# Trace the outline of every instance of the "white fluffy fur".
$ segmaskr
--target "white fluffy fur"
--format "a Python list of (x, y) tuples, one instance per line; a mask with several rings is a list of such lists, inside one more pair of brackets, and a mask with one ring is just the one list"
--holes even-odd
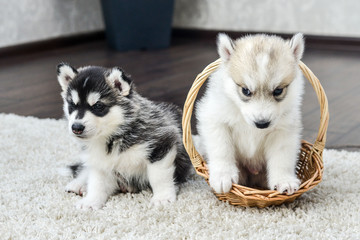
[[(218, 50), (222, 63), (216, 72), (211, 76), (206, 94), (197, 105), (197, 113), (199, 137), (194, 139), (196, 145), (208, 161), (210, 176), (210, 185), (217, 192), (229, 192), (233, 183), (258, 185), (290, 194), (297, 190), (300, 182), (295, 175), (295, 168), (298, 151), (300, 145), (301, 121), (300, 107), (303, 90), (303, 79), (297, 65), (303, 53), (304, 45), (301, 34), (295, 35), (290, 43), (278, 38), (263, 35), (252, 37), (246, 37), (236, 41), (233, 45), (231, 39), (222, 33), (218, 39)], [(280, 102), (274, 101), (271, 91), (275, 90), (289, 74), (294, 77), (287, 89), (286, 97)], [(248, 88), (254, 95), (253, 99), (246, 102), (240, 98), (242, 86)], [(254, 122), (263, 120), (272, 122), (267, 129), (259, 129), (255, 127)], [(280, 59), (280, 63), (273, 63), (274, 55)], [(264, 41), (269, 41), (264, 45), (264, 49), (257, 47)], [(252, 178), (251, 182), (246, 182), (249, 171)], [(273, 47), (278, 50), (272, 52)]]
[(117, 68), (113, 68), (110, 73), (108, 77), (107, 78), (108, 82), (114, 87), (115, 87), (117, 81), (120, 83), (122, 88), (121, 95), (126, 96), (129, 94), (131, 86), (130, 88), (130, 86), (127, 82), (123, 80), (122, 74), (124, 74)]
[(80, 99), (79, 100), (79, 96), (77, 92), (78, 91), (72, 90), (71, 93), (72, 99), (74, 103), (74, 104), (78, 104)]
[[(87, 195), (76, 204), (77, 208), (86, 209), (98, 209), (102, 208), (108, 198), (114, 191), (117, 183), (115, 178), (110, 174), (114, 168), (114, 164), (118, 162), (119, 156), (115, 154), (109, 156), (106, 152), (104, 148), (108, 134), (113, 132), (118, 127), (119, 120), (123, 119), (122, 111), (120, 107), (112, 107), (106, 117), (99, 118), (87, 111), (82, 119), (76, 119), (77, 111), (72, 112), (68, 117), (68, 127), (70, 134), (73, 134), (71, 127), (74, 123), (86, 124), (86, 128), (84, 134), (91, 137), (83, 143), (87, 144), (88, 151), (84, 152), (81, 157), (86, 166), (87, 170), (83, 170), (78, 177), (72, 180), (66, 187), (66, 191), (74, 192), (80, 195), (85, 191)], [(126, 162), (132, 161), (133, 159), (126, 156), (125, 157)]]
[[(155, 163), (150, 163), (147, 159), (147, 152), (149, 148), (146, 143), (134, 146), (119, 155), (115, 149), (109, 156), (103, 148), (105, 144), (106, 139), (96, 138), (87, 142), (89, 151), (83, 156), (86, 165), (89, 170), (84, 172), (67, 185), (66, 190), (77, 193), (81, 195), (85, 191), (87, 192), (86, 197), (80, 200), (76, 206), (81, 209), (99, 209), (103, 207), (108, 198), (118, 186), (117, 182), (113, 175), (108, 173), (115, 171), (120, 173), (124, 176), (138, 176), (138, 181), (145, 182), (148, 178), (153, 191), (153, 196), (150, 203), (156, 206), (176, 201), (176, 188), (173, 180), (174, 168), (173, 161), (176, 154), (176, 148), (169, 152), (162, 160)], [(100, 141), (104, 141), (102, 144)]]
[(174, 146), (165, 157), (160, 161), (156, 162), (152, 164), (148, 163), (147, 166), (147, 172), (150, 184), (151, 184), (154, 196), (151, 200), (151, 204), (157, 206), (166, 204), (172, 202), (176, 201), (176, 190), (173, 179), (173, 174), (175, 170), (174, 163), (173, 165), (173, 160), (176, 156), (176, 149)]
[(298, 62), (301, 59), (304, 51), (303, 35), (300, 33), (296, 33), (298, 34), (294, 35), (290, 42), (290, 45), (296, 59)]
[(324, 150), (324, 173), (322, 182), (317, 186), (292, 203), (263, 209), (236, 207), (220, 201), (214, 195), (202, 177), (195, 176), (181, 188), (176, 202), (159, 208), (149, 206), (150, 191), (145, 191), (135, 194), (129, 193), (112, 196), (101, 211), (93, 212), (74, 209), (72, 203), (81, 198), (73, 194), (69, 194), (64, 191), (63, 187), (69, 179), (59, 175), (57, 169), (73, 162), (72, 158), (78, 154), (79, 144), (66, 131), (66, 124), (65, 120), (43, 119), (17, 116), (12, 114), (0, 114), (1, 127), (0, 132), (0, 164), (1, 174), (0, 235), (2, 239), (127, 239), (131, 240), (150, 239), (235, 239), (359, 239), (359, 230), (360, 216), (357, 212), (360, 207), (360, 201), (358, 200), (360, 179), (360, 152)]
[(62, 72), (57, 76), (58, 80), (63, 92), (66, 91), (67, 88), (69, 83), (76, 75), (76, 74), (73, 69), (69, 66), (68, 65), (64, 65), (59, 68), (59, 70)]
[[(87, 170), (89, 169), (84, 169), (84, 170), (80, 172), (78, 176), (69, 183), (66, 185), (65, 190), (66, 192), (70, 192), (77, 193), (75, 194), (82, 196), (86, 191), (87, 193), (87, 183), (89, 174)], [(68, 176), (70, 176), (73, 174), (71, 173), (72, 174)]]
[(82, 120), (75, 119), (76, 110), (68, 117), (70, 134), (72, 134), (71, 127), (74, 122), (79, 122), (86, 123), (86, 135), (95, 137), (85, 141), (88, 149), (82, 156), (84, 162), (89, 170), (85, 171), (66, 186), (66, 191), (74, 192), (81, 195), (86, 191), (86, 196), (77, 203), (76, 207), (82, 209), (99, 209), (103, 207), (108, 198), (118, 186), (117, 182), (113, 175), (108, 173), (115, 171), (120, 173), (124, 176), (138, 176), (139, 182), (145, 182), (148, 178), (153, 190), (153, 197), (150, 204), (157, 205), (165, 204), (176, 200), (176, 188), (173, 179), (174, 170), (173, 161), (175, 158), (176, 150), (169, 152), (161, 161), (151, 164), (146, 158), (149, 148), (147, 144), (135, 145), (119, 155), (115, 148), (110, 155), (106, 153), (104, 147), (106, 144), (106, 137), (118, 127), (119, 120), (123, 119), (122, 111), (120, 107), (112, 107), (110, 111), (105, 117), (99, 118), (88, 112), (87, 112)]
[(228, 61), (229, 60), (231, 55), (234, 51), (233, 47), (233, 43), (231, 39), (225, 34), (222, 33), (218, 35), (217, 43), (218, 47), (218, 52), (220, 56), (224, 61)]
[(50, 240), (67, 239), (124, 239), (128, 240), (151, 239), (167, 240), (172, 239), (192, 239), (197, 240), (222, 239), (359, 239), (359, 230), (360, 216), (358, 212), (360, 205), (358, 198), (360, 181), (360, 152), (324, 150), (324, 170), (323, 181), (317, 186), (292, 203), (263, 209), (236, 207), (220, 201), (216, 198), (202, 177), (195, 176), (181, 188), (176, 202), (155, 209), (148, 204), (152, 194), (149, 190), (135, 194), (129, 193), (112, 196), (101, 211), (94, 212), (74, 210), (73, 203), (81, 198), (74, 194), (69, 194), (64, 191), (63, 187), (70, 178), (58, 175), (57, 169), (72, 163), (79, 150), (78, 142), (67, 133), (65, 120), (43, 119), (18, 116), (11, 114), (0, 114), (0, 160), (1, 178), (0, 191), (1, 195), (0, 202), (0, 233), (1, 239), (46, 239)]
[(89, 93), (88, 98), (87, 96), (87, 101), (91, 107), (92, 106), (101, 98), (99, 97), (101, 97), (99, 93), (97, 92), (92, 92), (94, 93)]

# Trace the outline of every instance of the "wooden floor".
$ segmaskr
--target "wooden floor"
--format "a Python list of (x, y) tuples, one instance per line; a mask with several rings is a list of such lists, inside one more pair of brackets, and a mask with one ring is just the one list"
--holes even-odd
[[(218, 58), (214, 41), (207, 39), (195, 39), (175, 37), (172, 42), (172, 46), (168, 49), (153, 51), (132, 51), (120, 53), (108, 49), (104, 41), (100, 40), (73, 46), (64, 47), (48, 50), (43, 50), (38, 53), (12, 56), (0, 56), (0, 112), (45, 118), (61, 118), (63, 113), (59, 87), (56, 78), (56, 65), (60, 62), (65, 61), (77, 67), (85, 65), (120, 66), (132, 75), (139, 92), (150, 99), (173, 102), (182, 106), (195, 76), (209, 63)], [(303, 60), (321, 81), (328, 97), (330, 106), (330, 120), (327, 143), (328, 147), (357, 149), (350, 146), (360, 146), (360, 51), (336, 50), (310, 46), (306, 51)], [(315, 139), (319, 123), (319, 109), (316, 96), (309, 83), (307, 83), (303, 107), (304, 139), (311, 141)]]

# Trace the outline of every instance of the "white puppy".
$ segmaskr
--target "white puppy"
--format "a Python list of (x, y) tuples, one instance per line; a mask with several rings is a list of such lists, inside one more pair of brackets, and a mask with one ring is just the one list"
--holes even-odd
[(300, 109), (303, 91), (303, 79), (298, 64), (303, 54), (304, 46), (303, 34), (298, 33), (290, 41), (286, 41), (276, 36), (261, 35), (247, 36), (233, 42), (226, 34), (218, 34), (218, 52), (222, 61), (219, 67), (211, 76), (205, 94), (197, 105), (197, 115), (199, 136), (195, 136), (195, 144), (208, 163), (211, 187), (217, 192), (229, 192), (233, 183), (275, 189), (283, 193), (292, 194), (299, 188), (300, 182), (296, 175), (295, 171), (300, 145), (300, 138), (302, 126)]

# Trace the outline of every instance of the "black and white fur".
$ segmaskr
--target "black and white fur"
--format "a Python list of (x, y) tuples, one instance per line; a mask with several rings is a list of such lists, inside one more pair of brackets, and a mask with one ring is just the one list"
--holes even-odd
[(62, 89), (62, 97), (64, 101), (64, 112), (68, 122), (69, 132), (82, 143), (81, 163), (69, 167), (75, 178), (66, 186), (66, 190), (81, 195), (86, 192), (85, 197), (78, 202), (77, 207), (83, 209), (98, 209), (103, 207), (109, 196), (117, 192), (136, 192), (149, 188), (154, 192), (150, 203), (156, 205), (176, 201), (177, 184), (185, 181), (190, 166), (190, 162), (181, 141), (181, 130), (180, 126), (181, 112), (176, 106), (170, 104), (153, 102), (139, 95), (136, 91), (132, 80), (119, 68), (106, 69), (102, 67), (90, 66), (76, 69), (68, 64), (62, 63), (57, 66), (57, 77)]
[(303, 34), (295, 34), (292, 39), (287, 41), (279, 37), (262, 34), (244, 37), (234, 41), (224, 34), (220, 34), (218, 38), (218, 52), (222, 61), (218, 69), (210, 77), (208, 87), (204, 96), (197, 105), (197, 115), (199, 136), (195, 136), (195, 144), (208, 161), (209, 173), (209, 183), (216, 192), (229, 192), (233, 183), (255, 186), (277, 190), (292, 195), (299, 187), (300, 182), (296, 175), (295, 170), (299, 151), (302, 126), (300, 109), (303, 91), (303, 79), (298, 64), (303, 54), (304, 46)]

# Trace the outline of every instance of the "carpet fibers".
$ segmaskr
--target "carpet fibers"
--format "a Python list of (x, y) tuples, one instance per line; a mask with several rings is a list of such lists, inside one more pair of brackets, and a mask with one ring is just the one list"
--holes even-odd
[(151, 194), (148, 190), (137, 194), (122, 194), (111, 197), (103, 209), (96, 211), (85, 211), (76, 209), (74, 205), (81, 197), (64, 192), (64, 188), (70, 178), (59, 175), (58, 169), (77, 160), (78, 144), (68, 135), (65, 120), (41, 119), (5, 114), (0, 114), (0, 239), (360, 239), (360, 202), (358, 198), (360, 191), (360, 153), (330, 150), (324, 151), (324, 161), (325, 169), (323, 181), (314, 189), (305, 194), (293, 203), (264, 209), (237, 207), (218, 201), (202, 178), (195, 176), (181, 188), (177, 201), (169, 206), (154, 208), (149, 206)]

